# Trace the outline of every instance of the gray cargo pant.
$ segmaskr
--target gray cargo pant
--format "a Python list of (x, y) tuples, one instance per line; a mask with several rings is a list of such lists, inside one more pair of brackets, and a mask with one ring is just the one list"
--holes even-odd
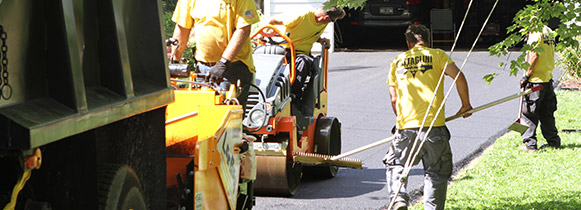
[[(450, 135), (449, 130), (444, 126), (439, 127), (433, 127), (425, 143), (423, 145), (413, 164), (414, 165), (418, 164), (421, 159), (424, 167), (424, 209), (428, 210), (435, 209), (444, 209), (448, 181), (452, 173), (452, 155), (449, 143)], [(417, 135), (420, 129), (404, 129), (396, 132), (395, 137), (383, 161), (387, 168), (386, 175), (390, 200), (395, 196), (406, 161), (410, 156), (410, 150)], [(406, 191), (406, 184), (404, 183), (396, 200), (409, 203), (409, 196)], [(427, 128), (423, 128), (420, 140), (424, 139)]]

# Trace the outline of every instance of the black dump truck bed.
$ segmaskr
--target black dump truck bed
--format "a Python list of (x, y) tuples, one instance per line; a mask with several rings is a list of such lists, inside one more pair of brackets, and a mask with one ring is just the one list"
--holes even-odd
[[(122, 0), (0, 0), (0, 92), (0, 168), (3, 177), (0, 181), (0, 208), (14, 204), (16, 209), (120, 209), (123, 204), (134, 203), (138, 206), (132, 209), (166, 209), (165, 140), (165, 108), (174, 98), (167, 69), (160, 1)], [(18, 183), (23, 184), (17, 199), (10, 198)]]
[[(34, 148), (48, 143), (163, 106), (173, 100), (173, 92), (169, 89), (168, 76), (165, 71), (164, 49), (162, 29), (157, 1), (126, 0), (122, 1), (68, 1), (48, 0), (44, 1), (20, 0), (3, 0), (0, 4), (0, 23), (6, 36), (8, 68), (5, 79), (12, 90), (11, 96), (0, 100), (0, 148)], [(10, 96), (4, 89), (5, 96)]]

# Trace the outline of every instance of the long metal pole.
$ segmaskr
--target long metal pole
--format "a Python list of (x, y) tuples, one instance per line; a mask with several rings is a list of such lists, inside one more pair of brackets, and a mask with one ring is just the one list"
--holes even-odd
[(376, 147), (390, 142), (393, 140), (394, 136), (390, 136), (392, 137), (385, 138), (381, 140), (358, 148), (345, 153), (339, 154), (341, 155), (334, 156), (331, 158), (329, 159), (333, 161), (338, 160), (345, 157), (350, 156), (357, 153)]
[[(467, 114), (471, 114), (500, 104), (533, 92), (540, 90), (543, 86), (536, 86), (536, 87), (505, 97), (488, 103), (477, 107), (458, 115), (451, 116), (446, 118), (446, 122), (462, 117)], [(392, 141), (394, 137), (392, 136), (375, 142), (355, 149), (332, 157), (328, 160), (336, 160), (353, 155), (366, 150), (388, 143)]]
[(480, 106), (472, 109), (463, 113), (459, 115), (449, 116), (451, 117), (446, 118), (446, 122), (462, 117), (467, 114), (469, 114), (483, 110), (491, 107), (511, 100), (531, 93), (539, 90), (543, 87), (541, 86), (537, 86), (530, 89), (508, 96), (504, 98), (499, 99)]

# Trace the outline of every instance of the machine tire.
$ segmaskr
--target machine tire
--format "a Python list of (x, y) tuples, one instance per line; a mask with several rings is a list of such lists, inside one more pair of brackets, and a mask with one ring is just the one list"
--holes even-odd
[[(315, 129), (315, 136), (314, 138), (316, 150), (315, 153), (325, 155), (337, 155), (341, 153), (341, 131), (340, 127), (341, 125), (337, 118), (333, 117), (320, 117), (317, 121)], [(329, 165), (319, 165), (317, 166), (313, 166), (305, 167), (305, 174), (312, 177), (317, 178), (327, 179), (335, 177), (338, 171), (338, 167)]]
[(141, 185), (138, 177), (131, 167), (124, 165), (108, 165), (103, 167), (100, 171), (98, 179), (99, 185), (99, 209), (106, 210), (124, 210), (128, 209), (139, 210), (147, 210), (147, 206)]

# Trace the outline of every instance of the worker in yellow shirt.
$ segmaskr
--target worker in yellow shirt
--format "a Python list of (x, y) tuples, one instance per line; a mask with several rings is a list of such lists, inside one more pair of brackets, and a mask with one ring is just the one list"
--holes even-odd
[(320, 38), (328, 23), (341, 19), (345, 16), (345, 11), (341, 8), (334, 6), (326, 10), (321, 7), (313, 9), (301, 14), (284, 14), (286, 15), (271, 18), (268, 23), (272, 25), (285, 25), (285, 33), (290, 34), (289, 38), (292, 40), (296, 54), (295, 65), (296, 73), (296, 77), (291, 87), (291, 91), (295, 96), (296, 100), (300, 101), (302, 98), (303, 90), (306, 79), (314, 69), (313, 62), (314, 59), (311, 54), (311, 49), (314, 43), (317, 42), (321, 43), (325, 42), (329, 45), (329, 39)]
[[(247, 101), (248, 91), (254, 75), (255, 69), (253, 63), (250, 39), (251, 25), (260, 21), (253, 0), (178, 0), (172, 19), (176, 24), (173, 37), (181, 43), (187, 43), (191, 31), (193, 30), (196, 46), (194, 57), (198, 61), (197, 66), (202, 73), (209, 73), (209, 76), (212, 81), (221, 83), (220, 86), (225, 89), (229, 87), (231, 83), (236, 84), (239, 80), (242, 90), (237, 98), (244, 108)], [(171, 59), (175, 61), (179, 61), (185, 49), (186, 44), (180, 44), (174, 55)]]
[[(430, 48), (430, 33), (428, 28), (422, 25), (410, 25), (405, 32), (406, 42), (409, 50), (397, 56), (391, 63), (387, 82), (393, 110), (396, 116), (397, 128), (394, 139), (383, 161), (387, 168), (386, 176), (390, 200), (396, 197), (395, 203), (392, 209), (397, 210), (407, 209), (409, 199), (404, 182), (399, 192), (397, 188), (406, 162), (416, 150), (410, 151), (417, 136), (421, 136), (420, 141), (425, 141), (413, 165), (418, 164), (422, 160), (424, 171), (424, 210), (444, 209), (448, 181), (452, 173), (452, 155), (449, 142), (451, 134), (445, 124), (445, 118), (443, 110), (437, 113), (440, 106), (444, 106), (443, 80), (439, 81), (442, 73), (452, 78), (458, 76), (456, 86), (462, 105), (457, 115), (472, 109), (469, 98), (468, 85), (464, 75), (444, 51), (440, 49)], [(434, 123), (430, 133), (426, 135), (428, 128)], [(422, 122), (427, 114), (426, 120), (422, 128)], [(431, 106), (430, 111), (426, 110)]]
[(537, 143), (536, 130), (540, 121), (541, 132), (548, 143), (539, 148), (553, 147), (551, 148), (561, 148), (561, 141), (555, 123), (554, 113), (557, 109), (557, 101), (553, 85), (552, 75), (555, 65), (554, 59), (555, 45), (555, 35), (549, 27), (545, 26), (540, 31), (529, 34), (527, 43), (535, 48), (539, 48), (544, 49), (538, 53), (532, 50), (527, 52), (527, 61), (531, 66), (525, 71), (521, 81), (521, 88), (530, 88), (542, 86), (541, 90), (524, 96), (523, 104), (521, 104), (523, 112), (521, 116), (522, 121), (529, 127), (522, 135), (524, 145), (519, 148), (526, 151), (533, 151), (537, 150)]

